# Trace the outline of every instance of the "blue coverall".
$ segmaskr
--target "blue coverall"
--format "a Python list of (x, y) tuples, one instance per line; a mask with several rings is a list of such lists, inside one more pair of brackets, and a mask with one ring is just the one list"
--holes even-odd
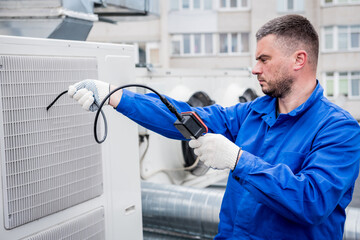
[[(216, 105), (200, 108), (191, 108), (188, 104), (168, 98), (173, 105), (181, 112), (196, 111), (207, 126), (210, 132), (221, 134), (242, 148), (243, 153), (235, 169), (230, 172), (220, 212), (220, 221), (215, 239), (260, 239), (287, 240), (291, 239), (342, 240), (345, 218), (345, 209), (351, 201), (355, 181), (358, 175), (360, 151), (360, 126), (349, 113), (327, 100), (323, 95), (323, 88), (317, 82), (317, 86), (307, 101), (289, 113), (276, 115), (277, 100), (266, 95), (248, 103), (240, 103), (227, 108)], [(124, 90), (122, 99), (116, 109), (134, 121), (166, 137), (177, 139), (184, 139), (173, 125), (176, 119), (158, 98), (155, 94), (138, 94)]]

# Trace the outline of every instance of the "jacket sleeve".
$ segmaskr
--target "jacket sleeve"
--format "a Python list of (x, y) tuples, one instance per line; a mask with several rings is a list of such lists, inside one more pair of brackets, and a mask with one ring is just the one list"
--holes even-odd
[[(177, 120), (173, 113), (171, 113), (161, 101), (156, 94), (151, 93), (147, 94), (138, 94), (124, 89), (121, 101), (117, 107), (116, 110), (142, 126), (160, 134), (166, 137), (174, 139), (185, 140), (179, 131), (172, 124)], [(207, 126), (210, 132), (223, 134), (231, 140), (235, 141), (240, 125), (240, 121), (237, 115), (241, 114), (241, 109), (246, 110), (246, 104), (235, 105), (235, 106), (228, 108), (224, 108), (218, 105), (214, 105), (202, 108), (192, 108), (189, 104), (166, 97), (175, 107), (180, 112), (195, 111)]]
[(360, 145), (360, 129), (358, 123), (350, 119), (346, 119), (334, 123), (321, 130), (313, 141), (312, 149), (305, 158), (301, 171), (295, 175), (287, 165), (281, 164), (272, 165), (257, 157), (248, 152), (244, 151), (236, 167), (233, 172), (233, 177), (258, 199), (261, 202), (285, 217), (294, 221), (304, 224), (317, 224), (330, 215), (337, 205), (341, 205), (344, 209), (349, 203), (352, 197), (344, 197), (345, 194), (351, 190), (357, 177), (359, 169)]

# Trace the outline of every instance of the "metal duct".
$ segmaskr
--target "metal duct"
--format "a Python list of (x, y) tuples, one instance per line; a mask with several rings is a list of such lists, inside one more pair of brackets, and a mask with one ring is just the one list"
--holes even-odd
[(217, 228), (219, 221), (219, 213), (224, 191), (224, 189), (212, 189), (206, 188), (200, 189), (171, 185), (166, 185), (146, 182), (142, 182), (142, 205), (143, 217), (144, 239), (213, 239), (217, 232)]
[(347, 216), (345, 224), (344, 235), (343, 240), (359, 240), (360, 238), (360, 178), (358, 177), (355, 184), (355, 188), (353, 194), (353, 199), (349, 206), (346, 210), (346, 216)]
[[(173, 185), (163, 185), (146, 182), (142, 182), (142, 202), (143, 218), (144, 240), (161, 239), (185, 239), (213, 239), (217, 232), (217, 226), (219, 222), (218, 214), (220, 210), (221, 202), (224, 192), (221, 188), (217, 189), (201, 189), (191, 188)], [(353, 200), (350, 205), (346, 210), (347, 220), (346, 218), (343, 240), (360, 240), (360, 209), (358, 205), (360, 201), (357, 196), (360, 194), (360, 183), (355, 187)], [(356, 182), (360, 182), (360, 178)]]
[(0, 35), (27, 36), (25, 37), (50, 38), (76, 40), (86, 40), (94, 21), (98, 21), (98, 16), (93, 13), (94, 3), (102, 4), (102, 0), (40, 0), (36, 1), (30, 0), (0, 0)]
[(359, 240), (360, 238), (360, 208), (355, 208), (350, 206), (346, 209), (346, 213), (347, 217), (346, 219), (344, 233), (343, 240)]

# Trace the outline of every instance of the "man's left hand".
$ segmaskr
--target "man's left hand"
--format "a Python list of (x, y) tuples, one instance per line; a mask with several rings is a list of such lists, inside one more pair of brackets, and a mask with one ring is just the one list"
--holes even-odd
[(232, 142), (222, 135), (218, 134), (208, 133), (202, 136), (197, 139), (191, 140), (189, 143), (189, 147), (194, 148), (194, 152), (200, 159), (206, 165), (213, 168), (222, 170), (227, 168), (232, 170), (235, 168), (241, 149), (240, 147), (236, 145)]

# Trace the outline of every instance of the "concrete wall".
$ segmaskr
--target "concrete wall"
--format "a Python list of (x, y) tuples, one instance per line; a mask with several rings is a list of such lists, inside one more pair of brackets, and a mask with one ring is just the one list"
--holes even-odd
[(153, 20), (125, 21), (121, 21), (116, 24), (112, 24), (103, 22), (95, 22), (93, 27), (88, 37), (87, 41), (104, 42), (120, 43), (137, 42), (147, 42), (160, 41), (160, 19), (151, 19)]
[(185, 68), (216, 69), (238, 69), (243, 68), (246, 66), (250, 66), (251, 62), (248, 54), (243, 56), (237, 56), (227, 57), (229, 56), (224, 57), (220, 56), (202, 57), (182, 57), (170, 58), (170, 66), (175, 66), (175, 68)]
[(219, 12), (218, 15), (217, 27), (219, 32), (250, 32), (251, 30), (251, 24), (250, 26), (251, 18), (251, 12), (249, 11), (239, 11), (235, 12)]

